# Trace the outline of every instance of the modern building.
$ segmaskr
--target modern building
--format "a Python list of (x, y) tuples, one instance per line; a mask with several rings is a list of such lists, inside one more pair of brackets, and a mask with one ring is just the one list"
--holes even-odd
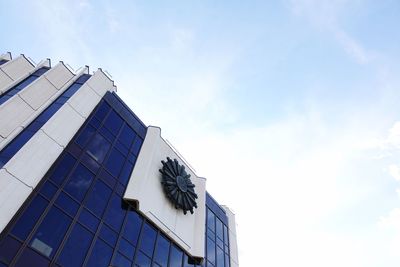
[(91, 74), (87, 66), (75, 71), (61, 61), (52, 67), (49, 58), (37, 64), (23, 55), (13, 58), (10, 53), (0, 55), (0, 266), (156, 266), (201, 266), (238, 267), (238, 257), (234, 214), (228, 207), (219, 205), (206, 191), (206, 179), (198, 176), (174, 148), (162, 138), (160, 127), (146, 126), (117, 95), (114, 83), (108, 74), (100, 69)]

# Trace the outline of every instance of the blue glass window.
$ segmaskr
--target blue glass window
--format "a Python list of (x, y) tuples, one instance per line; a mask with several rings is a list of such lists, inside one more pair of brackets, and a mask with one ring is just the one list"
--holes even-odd
[(62, 266), (67, 267), (81, 266), (84, 260), (92, 240), (92, 234), (87, 230), (80, 225), (76, 223), (68, 239), (66, 244), (65, 244), (57, 262), (61, 264)]
[(100, 222), (101, 221), (97, 218), (87, 210), (85, 209), (83, 209), (79, 217), (79, 222), (80, 222), (87, 227), (93, 232), (95, 232)]
[(120, 175), (119, 181), (123, 184), (125, 185), (127, 184), (132, 173), (133, 168), (133, 164), (128, 161), (126, 161), (124, 166)]
[(40, 191), (42, 195), (43, 195), (48, 199), (50, 200), (53, 197), (57, 190), (57, 187), (50, 182), (51, 181), (46, 181), (42, 187)]
[(129, 211), (127, 214), (126, 224), (125, 224), (123, 232), (123, 236), (127, 239), (134, 245), (136, 245), (138, 239), (142, 224), (143, 219), (134, 211)]
[(86, 144), (96, 131), (97, 130), (93, 127), (89, 125), (87, 125), (81, 132), (78, 137), (77, 136), (76, 142), (80, 147), (84, 147)]
[(22, 240), (25, 240), (33, 228), (35, 224), (48, 205), (48, 201), (46, 201), (43, 197), (37, 196), (35, 198), (26, 209), (22, 215), (12, 229), (11, 232), (13, 234)]
[(131, 261), (121, 254), (120, 253), (116, 253), (114, 260), (113, 258), (113, 262), (112, 266), (125, 267), (131, 267)]
[(122, 225), (123, 220), (126, 212), (122, 207), (122, 198), (115, 194), (113, 194), (111, 198), (109, 206), (104, 217), (104, 219), (108, 225), (112, 228), (117, 231), (119, 231)]
[(41, 255), (37, 252), (29, 248), (25, 248), (15, 265), (16, 266), (31, 267), (33, 262), (35, 267), (45, 267), (49, 266), (50, 261), (43, 256)]
[(135, 132), (126, 124), (125, 124), (123, 129), (121, 133), (119, 138), (122, 144), (123, 144), (128, 148), (130, 148), (131, 145), (136, 136)]
[(178, 248), (174, 245), (171, 246), (171, 247), (169, 263), (169, 266), (174, 267), (178, 267), (182, 266), (182, 262), (183, 254), (182, 250)]
[(207, 238), (207, 257), (208, 261), (209, 261), (214, 264), (215, 264), (215, 247), (216, 247), (214, 242), (211, 239)]
[(152, 257), (154, 249), (155, 242), (157, 233), (155, 229), (147, 223), (146, 222), (143, 226), (142, 234), (141, 235), (141, 239), (140, 248), (144, 253), (150, 257)]
[(89, 144), (87, 150), (88, 154), (92, 156), (97, 162), (102, 163), (111, 145), (110, 144), (101, 134), (97, 133), (92, 139)]
[(160, 264), (162, 266), (167, 266), (168, 262), (168, 257), (169, 253), (170, 243), (163, 235), (159, 235), (157, 241), (155, 254), (154, 258), (156, 262)]
[(223, 239), (223, 224), (217, 217), (216, 219), (216, 231), (217, 237), (221, 239), (222, 241)]
[(136, 258), (136, 262), (135, 266), (142, 267), (150, 267), (151, 265), (151, 259), (141, 252), (139, 251), (137, 254)]
[(123, 121), (121, 117), (113, 110), (112, 110), (110, 114), (108, 116), (105, 122), (105, 125), (110, 131), (113, 135), (117, 135), (122, 125)]
[(73, 217), (74, 217), (79, 208), (79, 204), (74, 200), (66, 194), (63, 192), (61, 192), (57, 199), (56, 198), (55, 204), (59, 207), (69, 215)]
[(211, 230), (215, 232), (215, 216), (213, 212), (209, 209), (207, 209), (207, 227)]
[(21, 243), (13, 238), (9, 236), (7, 236), (0, 245), (0, 262), (9, 263), (10, 263), (18, 251), (21, 245)]
[(99, 106), (97, 110), (96, 111), (94, 116), (100, 121), (101, 121), (105, 118), (111, 107), (105, 102), (103, 101)]
[(123, 165), (124, 165), (125, 158), (117, 149), (113, 149), (110, 154), (105, 164), (106, 167), (114, 177), (118, 177)]
[(133, 260), (134, 255), (135, 251), (135, 247), (132, 245), (127, 241), (123, 238), (121, 238), (119, 242), (119, 246), (118, 250), (125, 256), (131, 260)]
[(112, 256), (113, 250), (111, 247), (101, 240), (99, 239), (98, 238), (93, 249), (87, 265), (87, 266), (94, 267), (104, 266), (108, 266), (110, 262)]
[(64, 187), (64, 190), (70, 194), (74, 197), (79, 201), (82, 201), (94, 177), (93, 173), (88, 170), (87, 168), (80, 164), (78, 166), (69, 178), (67, 183)]
[(76, 160), (73, 156), (67, 153), (62, 157), (62, 158), (58, 164), (57, 164), (55, 169), (51, 175), (50, 178), (52, 181), (59, 185), (61, 185), (62, 182), (67, 175), (72, 169), (73, 165), (75, 164)]
[(224, 251), (220, 248), (217, 246), (217, 266), (219, 267), (221, 267), (219, 266), (224, 267)]
[(102, 215), (104, 211), (110, 197), (112, 191), (105, 183), (100, 180), (97, 180), (92, 190), (89, 195), (86, 203), (86, 207), (99, 217), (102, 217)]
[(113, 247), (114, 247), (117, 241), (118, 236), (116, 232), (112, 230), (107, 226), (104, 224), (103, 224), (100, 231), (100, 237), (109, 244)]
[(30, 246), (40, 252), (47, 257), (52, 258), (65, 235), (66, 232), (72, 220), (59, 209), (55, 207), (52, 207), (49, 212), (44, 219), (40, 226), (31, 240)]

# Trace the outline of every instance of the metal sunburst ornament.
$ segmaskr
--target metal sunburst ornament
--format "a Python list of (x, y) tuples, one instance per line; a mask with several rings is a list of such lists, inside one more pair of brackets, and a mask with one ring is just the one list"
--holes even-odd
[(163, 168), (158, 170), (162, 173), (162, 179), (161, 184), (163, 185), (164, 191), (167, 196), (177, 209), (179, 208), (182, 209), (185, 215), (189, 210), (193, 215), (193, 207), (198, 208), (195, 199), (199, 198), (198, 197), (194, 190), (195, 185), (191, 182), (190, 178), (190, 174), (186, 174), (185, 166), (179, 164), (176, 159), (172, 160), (167, 156), (167, 163), (163, 160), (160, 162), (163, 164)]

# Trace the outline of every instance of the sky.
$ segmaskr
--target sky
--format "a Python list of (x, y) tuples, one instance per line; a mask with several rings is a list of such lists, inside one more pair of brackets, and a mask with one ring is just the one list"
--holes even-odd
[(36, 62), (49, 57), (54, 64), (61, 59), (75, 69), (88, 64), (93, 71), (100, 67), (111, 74), (118, 88), (118, 93), (146, 125), (161, 126), (163, 137), (170, 141), (195, 169), (197, 174), (207, 178), (207, 189), (219, 203), (228, 205), (236, 215), (240, 266), (307, 267), (400, 267), (400, 75), (400, 2), (363, 0), (204, 1), (111, 1), (67, 0), (8, 1), (0, 0), (0, 22), (2, 30), (0, 53), (10, 51), (15, 55), (24, 53)]

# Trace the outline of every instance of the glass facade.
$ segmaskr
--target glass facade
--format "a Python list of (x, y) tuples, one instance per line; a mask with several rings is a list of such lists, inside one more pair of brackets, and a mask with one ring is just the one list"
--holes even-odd
[(50, 69), (51, 68), (46, 67), (42, 67), (36, 71), (28, 77), (13, 87), (8, 90), (7, 92), (0, 96), (0, 105), (2, 104), (22, 90)]
[(38, 132), (41, 127), (57, 112), (70, 97), (74, 95), (84, 82), (90, 78), (90, 75), (85, 74), (80, 77), (62, 94), (48, 107), (37, 117), (15, 138), (0, 152), (0, 168), (4, 166), (27, 142), (31, 139), (34, 134)]
[(4, 64), (5, 63), (9, 61), (5, 59), (1, 59), (0, 61), (0, 65)]
[(125, 105), (115, 93), (107, 93), (25, 203), (0, 236), (0, 266), (122, 266), (154, 266), (165, 267), (214, 266), (229, 266), (229, 247), (226, 215), (211, 197), (207, 195), (206, 246), (207, 258), (202, 265), (195, 265), (178, 245), (172, 241), (154, 225), (123, 200), (123, 195), (146, 133), (146, 127)]

